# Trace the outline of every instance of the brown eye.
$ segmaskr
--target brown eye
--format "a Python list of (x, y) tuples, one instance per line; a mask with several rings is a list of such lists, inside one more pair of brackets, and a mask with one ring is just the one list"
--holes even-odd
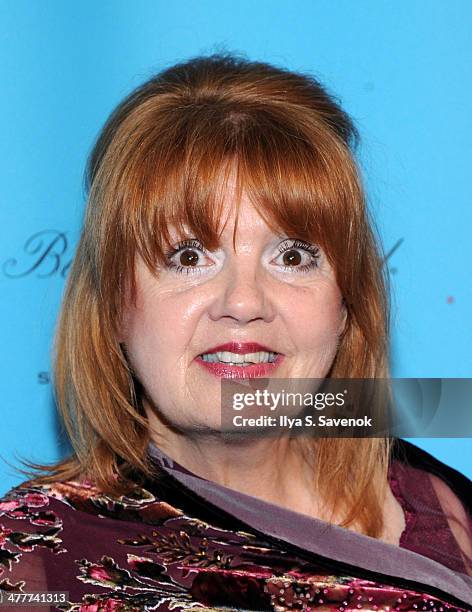
[(184, 266), (193, 266), (197, 265), (199, 257), (199, 256), (195, 251), (188, 249), (184, 250), (186, 251), (181, 252), (179, 259), (180, 264)]
[(294, 250), (289, 250), (283, 253), (283, 261), (285, 265), (290, 266), (295, 266), (300, 264), (302, 259), (300, 253)]
[(280, 253), (281, 264), (283, 269), (290, 272), (297, 272), (306, 273), (318, 267), (318, 263), (320, 252), (318, 246), (296, 239), (294, 240), (286, 240), (280, 245), (278, 249)]
[(206, 267), (200, 265), (200, 258), (204, 256), (206, 253), (205, 249), (197, 239), (190, 239), (182, 242), (166, 253), (166, 255), (168, 262), (167, 267), (179, 273), (193, 274), (202, 272), (202, 267)]

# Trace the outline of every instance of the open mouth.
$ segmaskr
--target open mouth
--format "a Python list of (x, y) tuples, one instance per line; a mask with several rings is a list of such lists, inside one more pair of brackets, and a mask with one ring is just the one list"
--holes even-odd
[(201, 354), (199, 358), (207, 363), (218, 363), (233, 366), (246, 367), (257, 364), (262, 364), (273, 363), (276, 359), (279, 353), (264, 351), (242, 354), (233, 353), (228, 351), (222, 352), (217, 352)]

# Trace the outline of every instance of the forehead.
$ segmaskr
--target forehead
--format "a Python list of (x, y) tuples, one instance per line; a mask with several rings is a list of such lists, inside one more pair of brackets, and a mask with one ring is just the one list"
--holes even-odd
[[(275, 228), (273, 224), (268, 224), (261, 213), (260, 208), (257, 203), (252, 201), (248, 192), (243, 185), (239, 198), (236, 189), (234, 178), (231, 178), (220, 192), (220, 198), (221, 205), (219, 211), (218, 234), (223, 241), (231, 241), (234, 235), (236, 241), (245, 242), (249, 242), (257, 236), (279, 234), (283, 232)], [(182, 223), (182, 232), (187, 236), (193, 232), (186, 223)], [(171, 225), (169, 229), (172, 236), (175, 237), (180, 233), (176, 225)]]
[(222, 220), (220, 228), (221, 236), (229, 238), (235, 234), (236, 240), (243, 237), (246, 240), (259, 234), (272, 234), (273, 232), (261, 215), (257, 208), (257, 204), (254, 204), (250, 199), (247, 193), (243, 190), (238, 205), (235, 200), (233, 192), (228, 192), (224, 197), (222, 209)]

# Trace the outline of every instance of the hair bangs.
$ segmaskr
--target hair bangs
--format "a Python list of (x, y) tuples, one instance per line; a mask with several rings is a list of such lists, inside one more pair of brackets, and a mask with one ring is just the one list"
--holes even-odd
[(209, 251), (220, 247), (220, 237), (227, 220), (223, 219), (223, 209), (229, 195), (234, 200), (229, 212), (236, 210), (233, 245), (237, 229), (237, 215), (241, 197), (244, 192), (273, 232), (318, 243), (336, 266), (343, 266), (340, 260), (339, 243), (349, 244), (348, 236), (344, 235), (347, 215), (354, 216), (359, 195), (356, 173), (345, 145), (329, 130), (314, 123), (303, 132), (298, 125), (278, 116), (279, 112), (250, 108), (244, 110), (208, 103), (173, 109), (170, 116), (156, 124), (146, 143), (139, 147), (133, 164), (135, 175), (122, 217), (125, 228), (125, 241), (128, 253), (139, 254), (151, 270), (156, 270), (157, 263), (165, 263), (167, 250), (180, 238), (197, 238)]
[(251, 127), (241, 145), (238, 157), (241, 184), (249, 198), (269, 227), (290, 237), (315, 242), (323, 248), (335, 268), (343, 265), (348, 253), (343, 253), (342, 245), (349, 244), (349, 218), (355, 225), (358, 214), (359, 185), (349, 153), (333, 134), (326, 130), (312, 130), (311, 134), (304, 134), (297, 130), (287, 130), (287, 120), (284, 127), (275, 123), (266, 124), (260, 121)]

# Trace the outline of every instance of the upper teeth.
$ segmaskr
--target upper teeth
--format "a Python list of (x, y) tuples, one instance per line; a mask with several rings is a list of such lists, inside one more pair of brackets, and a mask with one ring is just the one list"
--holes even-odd
[(273, 362), (278, 354), (274, 352), (264, 352), (266, 351), (243, 354), (238, 354), (226, 351), (220, 352), (204, 354), (200, 357), (205, 361), (215, 363), (219, 361), (230, 364), (261, 363), (268, 362)]

